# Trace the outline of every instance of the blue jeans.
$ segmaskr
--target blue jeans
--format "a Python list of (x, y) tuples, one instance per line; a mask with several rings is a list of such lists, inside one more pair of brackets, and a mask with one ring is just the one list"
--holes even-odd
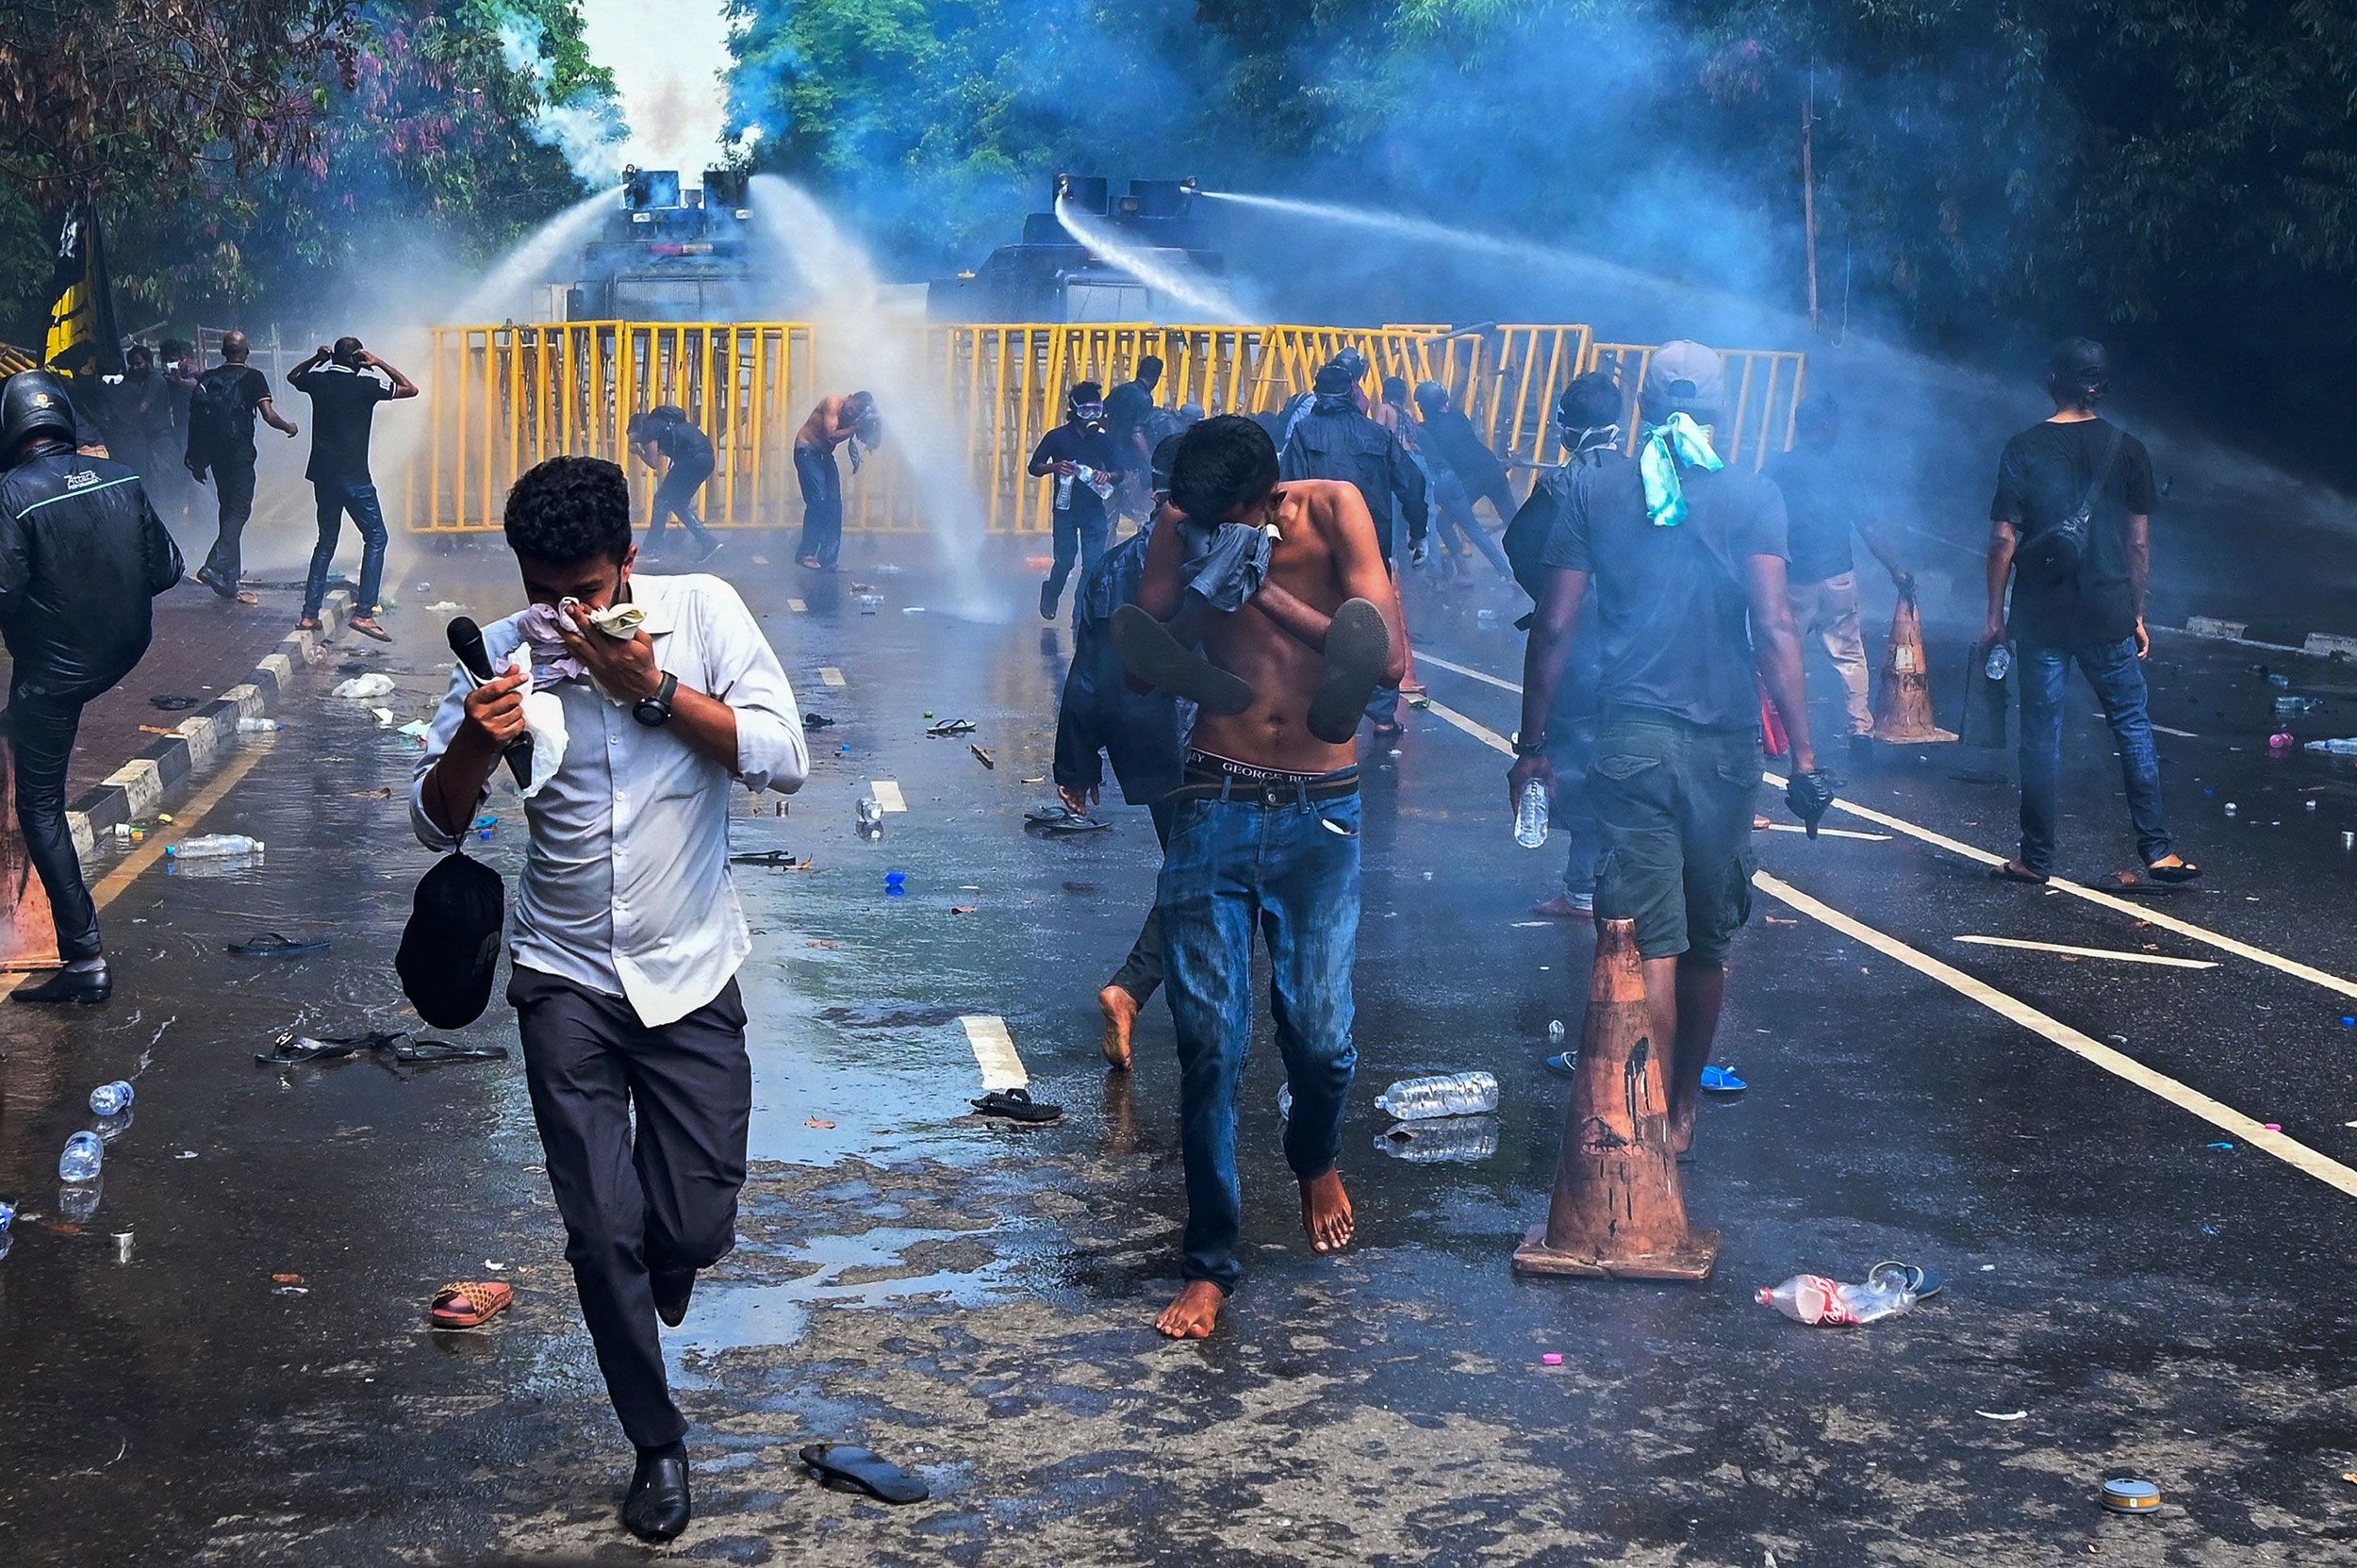
[(2172, 841), (2166, 824), (2157, 754), (2148, 707), (2148, 688), (2132, 639), (2064, 649), (2019, 648), (2017, 664), (2021, 706), (2019, 753), (2021, 791), (2019, 860), (2032, 870), (2052, 872), (2055, 859), (2064, 694), (2069, 667), (2075, 660), (2096, 696), (2115, 737), (2139, 854), (2147, 866), (2172, 852)]
[(839, 558), (844, 514), (842, 482), (839, 466), (832, 450), (797, 445), (794, 454), (795, 470), (806, 510), (797, 555), (799, 560), (816, 559), (822, 567), (832, 569)]
[(1266, 804), (1254, 786), (1238, 784), (1236, 799), (1178, 801), (1159, 889), (1165, 981), (1180, 1064), (1180, 1138), (1188, 1205), (1181, 1276), (1232, 1291), (1243, 1272), (1234, 1255), (1241, 1230), (1241, 1190), (1236, 1166), (1236, 1098), (1253, 1032), (1252, 944), (1256, 924), (1272, 958), (1271, 1010), (1294, 1099), (1284, 1136), (1285, 1156), (1295, 1176), (1306, 1181), (1332, 1170), (1340, 1150), (1343, 1112), (1354, 1074), (1352, 976), (1360, 903), (1360, 797), (1309, 802), (1296, 798)]
[(362, 570), (353, 613), (355, 618), (375, 616), (382, 583), (388, 536), (374, 485), (316, 481), (318, 539), (308, 571), (303, 619), (316, 619), (321, 613), (344, 515), (348, 512), (361, 535), (364, 547)]
[(1112, 520), (1101, 511), (1084, 515), (1077, 508), (1053, 511), (1053, 549), (1051, 569), (1046, 584), (1046, 599), (1051, 606), (1059, 600), (1077, 558), (1084, 579), (1109, 546)]
[(647, 544), (656, 550), (668, 548), (673, 520), (683, 525), (700, 552), (710, 550), (711, 540), (700, 515), (697, 495), (716, 471), (712, 460), (694, 461), (674, 461), (658, 486), (652, 499), (652, 517)]
[(1563, 893), (1572, 898), (1593, 897), (1602, 838), (1588, 774), (1594, 758), (1596, 726), (1592, 714), (1571, 715), (1559, 701), (1547, 732), (1547, 755), (1555, 769), (1556, 784), (1550, 806), (1550, 828), (1562, 837), (1567, 850), (1562, 879)]

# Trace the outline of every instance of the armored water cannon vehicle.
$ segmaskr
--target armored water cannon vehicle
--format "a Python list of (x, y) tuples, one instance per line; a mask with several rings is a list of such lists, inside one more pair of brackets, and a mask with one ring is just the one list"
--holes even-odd
[(1195, 180), (1130, 180), (1126, 193), (1115, 197), (1106, 177), (1061, 173), (1052, 177), (1050, 210), (1026, 215), (1020, 242), (997, 247), (974, 270), (930, 283), (927, 312), (934, 322), (1077, 322), (1176, 320), (1195, 314), (1124, 264), (1124, 252), (1169, 272), (1218, 279), (1225, 274), (1225, 258), (1211, 246), (1207, 223), (1194, 216)]

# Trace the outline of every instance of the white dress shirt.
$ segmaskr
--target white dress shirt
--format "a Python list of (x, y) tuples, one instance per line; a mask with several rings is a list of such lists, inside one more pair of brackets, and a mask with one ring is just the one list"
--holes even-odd
[[(809, 753), (793, 695), (778, 658), (734, 588), (718, 577), (632, 575), (629, 586), (662, 669), (733, 710), (738, 753), (733, 770), (695, 751), (667, 726), (648, 727), (584, 674), (555, 684), (569, 735), (561, 766), (524, 808), (530, 838), (516, 907), (513, 962), (627, 1000), (646, 1026), (661, 1028), (709, 1003), (722, 991), (750, 949), (750, 934), (728, 871), (729, 787), (732, 776), (751, 789), (792, 793), (807, 777)], [(412, 820), (421, 843), (445, 850), (457, 842), (427, 815), (422, 782), (456, 734), (472, 679), (458, 669), (435, 718), (412, 785)], [(522, 642), (518, 614), (483, 629), (492, 666), (504, 669)]]

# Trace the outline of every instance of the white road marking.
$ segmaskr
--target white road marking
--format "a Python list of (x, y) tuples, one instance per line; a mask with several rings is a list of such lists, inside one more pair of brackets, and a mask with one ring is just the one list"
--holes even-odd
[(1028, 1087), (1028, 1076), (1003, 1017), (977, 1014), (960, 1018), (981, 1070), (982, 1085), (986, 1091)]
[[(1823, 903), (1763, 870), (1755, 874), (1755, 885), (1800, 912), (1930, 978), (2114, 1075), (2162, 1098), (2350, 1197), (2357, 1197), (2357, 1172), (2232, 1108), (2108, 1047), (1984, 982)], [(1493, 749), (1511, 755), (1511, 746), (1499, 734), (1434, 702), (1432, 710)], [(1983, 853), (1959, 845), (1961, 851), (1976, 856)]]
[(818, 675), (823, 685), (832, 687), (843, 687), (846, 684), (842, 671), (837, 667), (819, 667)]
[(789, 597), (786, 602), (790, 611), (796, 613), (806, 613), (807, 609), (806, 602), (800, 598)]
[[(2140, 904), (2056, 876), (2046, 886), (2233, 954), (2356, 1000), (2357, 982), (2162, 913), (2148, 900)], [(2003, 864), (2006, 858), (1872, 808), (1838, 799), (1833, 809), (1904, 834), (1970, 861), (1990, 867)], [(1510, 754), (1511, 746), (1465, 717), (1445, 709), (1436, 701), (1430, 710)], [(1463, 668), (1420, 651), (1417, 657), (1441, 668), (1458, 669)], [(1780, 789), (1788, 784), (1786, 777), (1763, 771), (1763, 781)], [(1483, 677), (1492, 685), (1503, 685), (1493, 677)]]
[(907, 810), (904, 797), (896, 781), (889, 778), (869, 781), (869, 789), (884, 813), (899, 813)]
[[(1820, 826), (1817, 836), (1841, 838), (1874, 842), (1891, 842), (1891, 834), (1826, 828)], [(1806, 834), (1807, 830), (1803, 824), (1770, 822), (1764, 831)]]
[(1522, 689), (1519, 685), (1478, 669), (1457, 663), (1418, 649), (1415, 654), (1417, 659), (1519, 695)]
[(2357, 1172), (2217, 1100), (2159, 1072), (1974, 978), (1833, 908), (1764, 871), (1755, 874), (1755, 884), (1790, 907), (1932, 979), (2104, 1070), (2156, 1096), (2349, 1197), (2357, 1197)]
[(2215, 961), (2193, 960), (2150, 953), (2080, 947), (2021, 939), (1965, 933), (1953, 938), (1957, 942), (2157, 966), (2200, 969), (2218, 967)]

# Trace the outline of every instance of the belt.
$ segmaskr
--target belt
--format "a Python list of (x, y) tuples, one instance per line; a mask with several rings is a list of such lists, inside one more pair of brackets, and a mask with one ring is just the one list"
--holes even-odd
[(1201, 801), (1269, 807), (1317, 802), (1352, 797), (1359, 793), (1359, 774), (1355, 767), (1322, 774), (1306, 775), (1254, 768), (1242, 765), (1207, 764), (1191, 757), (1181, 784), (1165, 798), (1172, 802)]

